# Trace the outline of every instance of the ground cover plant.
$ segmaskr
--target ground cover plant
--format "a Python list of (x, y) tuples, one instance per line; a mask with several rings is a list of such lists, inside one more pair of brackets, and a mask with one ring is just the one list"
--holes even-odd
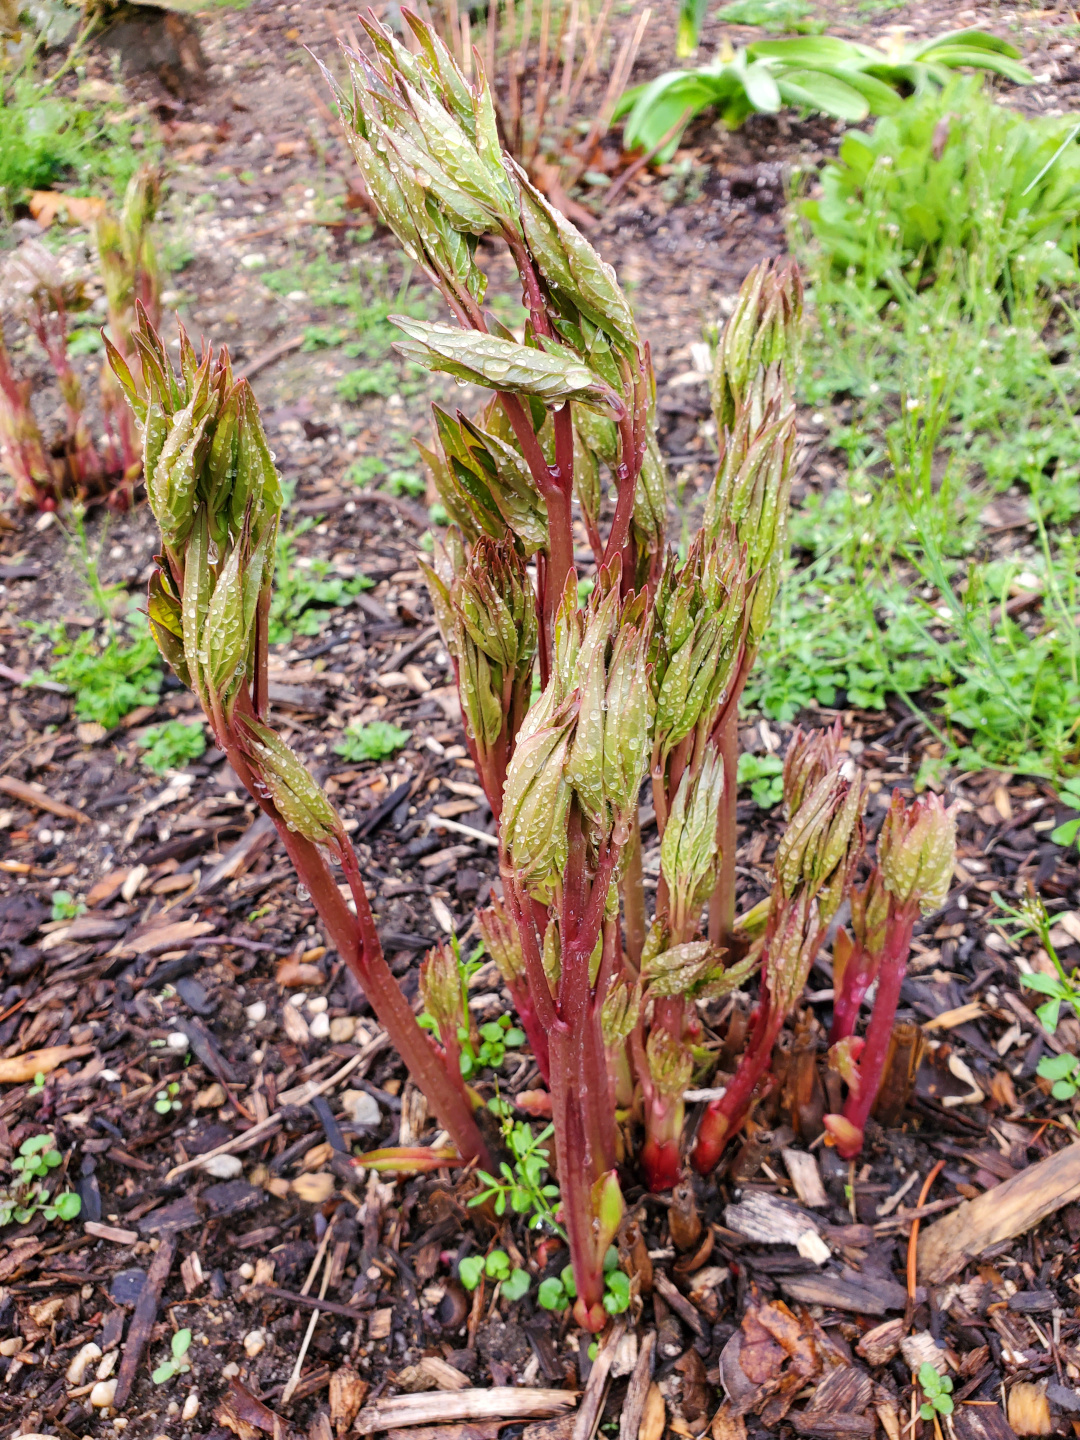
[[(346, 49), (354, 90), (334, 92), (368, 190), (409, 256), (440, 290), (458, 325), (397, 316), (401, 352), (417, 364), (496, 391), (479, 420), (435, 408), (435, 446), (425, 454), (453, 525), (425, 569), (433, 604), (455, 671), (469, 749), (498, 830), (503, 896), (477, 916), (481, 933), (513, 996), (522, 1032), (488, 1021), (477, 1035), (495, 1065), (512, 1042), (527, 1039), (550, 1096), (560, 1209), (573, 1265), (562, 1291), (580, 1325), (596, 1332), (629, 1301), (608, 1257), (625, 1212), (618, 1171), (636, 1154), (650, 1189), (674, 1188), (687, 1160), (708, 1174), (741, 1128), (814, 959), (863, 862), (862, 781), (840, 757), (838, 730), (793, 738), (782, 779), (789, 825), (774, 860), (772, 894), (740, 932), (735, 915), (736, 706), (769, 619), (783, 556), (795, 425), (790, 385), (799, 357), (802, 288), (794, 266), (763, 264), (750, 274), (719, 344), (712, 388), (723, 455), (700, 531), (684, 560), (665, 548), (665, 476), (655, 437), (650, 357), (613, 272), (500, 150), (484, 75), (469, 85), (430, 26), (410, 16), (419, 56), (373, 22), (364, 22), (371, 50)], [(250, 390), (223, 355), (198, 357), (182, 332), (178, 378), (152, 325), (135, 332), (149, 393), (143, 397), (115, 349), (109, 355), (144, 429), (148, 496), (162, 535), (162, 564), (151, 583), (150, 622), (165, 659), (198, 697), (220, 750), (271, 821), (331, 937), (457, 1150), (499, 1186), (466, 1078), (482, 1060), (465, 1010), (467, 983), (453, 946), (429, 951), (419, 977), (429, 1041), (385, 962), (352, 842), (333, 805), (267, 721), (267, 648), (281, 491)], [(838, 967), (838, 1011), (853, 992), (835, 1039), (836, 1064), (851, 1093), (826, 1123), (843, 1156), (857, 1155), (881, 1076), (915, 918), (941, 905), (953, 871), (954, 825), (936, 795), (908, 803), (895, 798)], [(732, 993), (761, 967), (760, 998), (734, 1077), (704, 1112), (692, 1148), (684, 1134), (684, 1101), (703, 1033), (695, 1002)], [(486, 280), (472, 257), (479, 234), (509, 248), (530, 310), (521, 342), (481, 309)], [(646, 914), (639, 822), (640, 791), (648, 781), (662, 843), (656, 916)], [(364, 1155), (365, 1164), (427, 1170), (455, 1152), (408, 1149)], [(575, 522), (593, 547), (594, 583), (583, 601), (575, 554)], [(876, 977), (879, 992), (865, 1042), (852, 1030), (859, 1000)]]
[[(1080, 511), (1077, 481), (1076, 342), (1069, 296), (1076, 277), (1074, 224), (1078, 161), (1069, 123), (1030, 119), (993, 102), (973, 80), (958, 80), (939, 94), (916, 97), (868, 133), (849, 132), (816, 195), (799, 203), (800, 253), (811, 274), (816, 322), (803, 384), (808, 399), (826, 414), (848, 475), (828, 496), (810, 497), (794, 522), (795, 543), (804, 567), (788, 579), (751, 700), (772, 715), (792, 715), (810, 699), (881, 708), (891, 693), (928, 712), (948, 758), (972, 769), (993, 765), (1066, 779), (1077, 759), (1076, 518)], [(990, 541), (986, 526), (1024, 539)]]

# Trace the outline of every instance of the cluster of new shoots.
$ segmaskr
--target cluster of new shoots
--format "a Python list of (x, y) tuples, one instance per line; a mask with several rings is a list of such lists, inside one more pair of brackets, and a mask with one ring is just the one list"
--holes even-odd
[[(87, 499), (106, 497), (114, 508), (129, 509), (141, 467), (140, 442), (132, 415), (107, 361), (102, 366), (100, 392), (102, 434), (96, 442), (92, 435), (82, 383), (71, 362), (68, 316), (87, 309), (90, 303), (82, 281), (63, 274), (51, 254), (36, 241), (26, 241), (6, 260), (0, 280), (4, 300), (30, 328), (54, 372), (63, 403), (64, 421), (60, 434), (45, 440), (31, 406), (32, 382), (18, 379), (0, 334), (0, 464), (14, 483), (16, 498), (24, 505), (53, 510), (64, 497)], [(113, 344), (130, 364), (137, 302), (157, 324), (159, 279), (151, 229), (159, 198), (160, 178), (155, 170), (144, 168), (131, 178), (119, 216), (103, 213), (95, 223), (95, 241), (108, 310), (108, 330)]]
[[(437, 408), (426, 459), (451, 521), (426, 571), (435, 612), (456, 671), (467, 742), (498, 826), (501, 893), (477, 918), (481, 935), (508, 988), (549, 1094), (553, 1158), (524, 1124), (509, 1127), (510, 1155), (493, 1166), (474, 1122), (476, 1047), (458, 955), (443, 945), (427, 956), (420, 976), (428, 1038), (386, 968), (346, 830), (327, 799), (269, 723), (265, 639), (281, 493), (251, 393), (224, 356), (198, 358), (182, 336), (178, 379), (148, 323), (133, 333), (147, 388), (135, 386), (119, 354), (113, 361), (143, 426), (147, 488), (164, 544), (149, 611), (163, 654), (199, 697), (218, 744), (277, 829), (328, 930), (463, 1159), (479, 1158), (485, 1202), (531, 1213), (568, 1240), (572, 1264), (539, 1298), (596, 1331), (630, 1299), (609, 1258), (625, 1212), (619, 1176), (639, 1170), (654, 1190), (675, 1187), (692, 1164), (711, 1171), (749, 1113), (830, 923), (852, 893), (853, 936), (840, 942), (837, 1015), (851, 1093), (844, 1115), (829, 1118), (841, 1148), (859, 1145), (896, 1004), (884, 976), (901, 973), (916, 915), (941, 903), (952, 866), (952, 825), (937, 799), (893, 802), (869, 881), (851, 893), (863, 850), (863, 786), (835, 731), (794, 739), (783, 775), (788, 827), (774, 860), (772, 892), (751, 923), (735, 924), (737, 705), (771, 612), (784, 557), (795, 434), (793, 392), (803, 298), (794, 265), (765, 263), (750, 274), (718, 346), (714, 382), (721, 456), (703, 527), (682, 560), (665, 546), (665, 474), (656, 438), (650, 355), (612, 270), (503, 152), (485, 75), (467, 80), (434, 30), (405, 11), (413, 49), (369, 18), (367, 52), (344, 50), (352, 84), (334, 88), (347, 136), (378, 211), (445, 299), (453, 323), (398, 319), (407, 358), (492, 393), (478, 418)], [(760, 967), (760, 993), (747, 1047), (721, 1099), (709, 1106), (688, 1146), (685, 1091), (712, 1078), (702, 1004), (742, 988)], [(517, 336), (482, 307), (487, 280), (477, 261), (479, 241), (505, 246), (518, 274), (529, 319)], [(661, 854), (654, 912), (645, 907), (640, 806), (651, 795)], [(878, 1002), (862, 1058), (852, 1045), (857, 1000), (880, 971)], [(429, 1169), (447, 1160), (446, 1149), (365, 1156), (373, 1167)], [(582, 602), (577, 564), (590, 548), (593, 590)], [(333, 867), (341, 867), (356, 913), (342, 899)], [(558, 1211), (546, 1165), (558, 1173)]]

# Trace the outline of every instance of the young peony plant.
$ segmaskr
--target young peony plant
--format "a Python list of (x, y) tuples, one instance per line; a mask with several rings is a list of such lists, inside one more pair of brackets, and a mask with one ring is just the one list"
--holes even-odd
[[(683, 559), (665, 545), (666, 479), (655, 431), (655, 390), (648, 348), (612, 271), (501, 150), (487, 79), (465, 80), (434, 30), (404, 10), (416, 54), (373, 19), (363, 22), (370, 50), (344, 49), (352, 87), (334, 89), (345, 130), (378, 211), (445, 298), (456, 325), (399, 319), (408, 358), (492, 392), (476, 419), (435, 406), (434, 443), (423, 452), (452, 523), (425, 568), (436, 616), (455, 670), (468, 746), (498, 826), (501, 895), (477, 916), (481, 937), (505, 981), (550, 1094), (561, 1211), (574, 1269), (576, 1321), (594, 1332), (607, 1321), (604, 1259), (625, 1215), (620, 1175), (666, 1190), (685, 1180), (687, 1160), (708, 1173), (743, 1126), (826, 933), (848, 896), (863, 853), (863, 786), (835, 730), (793, 741), (783, 779), (788, 828), (775, 857), (771, 895), (741, 919), (735, 916), (737, 705), (772, 609), (786, 547), (802, 295), (792, 263), (765, 263), (750, 273), (717, 348), (713, 388), (721, 453), (702, 528)], [(149, 500), (163, 532), (163, 560), (151, 590), (151, 619), (164, 655), (200, 698), (219, 745), (278, 830), (328, 930), (462, 1158), (490, 1168), (459, 1049), (467, 1018), (455, 956), (440, 947), (422, 965), (422, 994), (435, 1034), (425, 1036), (384, 963), (352, 847), (334, 808), (270, 726), (266, 696), (266, 629), (280, 493), (251, 392), (223, 357), (198, 360), (183, 336), (180, 380), (145, 322), (134, 334), (149, 392), (143, 397), (117, 354), (111, 358), (143, 426)], [(837, 1003), (851, 1041), (857, 986), (875, 967), (902, 970), (917, 910), (936, 904), (952, 862), (947, 820), (937, 801), (895, 802), (868, 897), (885, 888), (888, 904), (866, 899), (848, 945), (851, 996)], [(714, 1068), (699, 1004), (739, 990), (761, 966), (760, 993), (745, 1054), (688, 1146), (684, 1093)], [(530, 313), (520, 340), (481, 307), (487, 279), (475, 261), (480, 238), (509, 250)], [(876, 1012), (845, 1115), (832, 1120), (840, 1145), (858, 1145), (880, 1076), (892, 1010)], [(653, 914), (647, 910), (641, 838), (643, 789), (651, 798), (660, 845)], [(591, 548), (594, 590), (581, 601), (577, 556)], [(415, 1169), (445, 1163), (443, 1149), (409, 1157)], [(333, 876), (342, 869), (354, 916)]]

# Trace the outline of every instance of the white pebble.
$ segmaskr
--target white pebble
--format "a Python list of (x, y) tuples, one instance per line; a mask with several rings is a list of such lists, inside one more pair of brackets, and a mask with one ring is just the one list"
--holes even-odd
[(198, 1415), (199, 1407), (199, 1398), (197, 1390), (192, 1390), (187, 1397), (182, 1408), (181, 1417), (182, 1421), (189, 1421), (194, 1419)]
[(174, 1031), (169, 1034), (167, 1038), (167, 1047), (171, 1050), (181, 1053), (185, 1053), (189, 1050), (190, 1042), (188, 1037), (183, 1031)]
[(200, 1168), (207, 1174), (218, 1180), (228, 1180), (236, 1178), (243, 1173), (243, 1164), (239, 1156), (228, 1154), (214, 1155), (205, 1160)]
[(101, 1358), (102, 1352), (99, 1346), (93, 1342), (89, 1342), (81, 1347), (68, 1364), (65, 1374), (68, 1382), (75, 1386), (81, 1385), (86, 1371), (91, 1362)]
[(243, 268), (250, 270), (260, 269), (264, 267), (266, 263), (266, 256), (260, 253), (248, 253), (240, 258), (240, 263)]
[(255, 1267), (249, 1262), (244, 1262), (239, 1268), (238, 1272), (242, 1278), (250, 1280), (255, 1275)]
[(326, 1011), (328, 1007), (328, 998), (322, 994), (311, 998), (306, 1004), (310, 1014), (317, 1014)]
[(320, 1012), (315, 1015), (312, 1020), (309, 1028), (311, 1037), (317, 1039), (323, 1039), (328, 1037), (330, 1032), (330, 1020), (328, 1015), (324, 1012)]
[(377, 1100), (366, 1092), (358, 1090), (346, 1090), (341, 1097), (343, 1108), (350, 1121), (357, 1126), (370, 1126), (378, 1124), (380, 1117), (380, 1110)]
[(95, 1383), (89, 1397), (91, 1406), (100, 1409), (104, 1409), (112, 1406), (117, 1386), (117, 1379), (109, 1379)]
[(240, 1366), (235, 1362), (230, 1362), (222, 1368), (222, 1375), (227, 1379), (235, 1378), (240, 1372)]
[(117, 1348), (105, 1353), (98, 1365), (96, 1372), (96, 1379), (105, 1380), (109, 1378), (115, 1369), (119, 1354)]
[(265, 1332), (261, 1330), (255, 1330), (248, 1333), (244, 1338), (243, 1343), (245, 1351), (249, 1358), (254, 1358), (260, 1354), (265, 1347)]
[(267, 1012), (267, 1007), (265, 1001), (257, 1001), (245, 1007), (245, 1013), (250, 1024), (254, 1025), (265, 1019)]

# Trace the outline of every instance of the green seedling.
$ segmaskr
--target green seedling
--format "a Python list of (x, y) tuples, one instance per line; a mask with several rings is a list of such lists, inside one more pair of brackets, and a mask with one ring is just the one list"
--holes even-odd
[(107, 627), (105, 643), (97, 643), (91, 630), (84, 630), (70, 643), (61, 630), (53, 630), (53, 661), (47, 676), (36, 670), (31, 677), (31, 683), (46, 678), (66, 686), (73, 693), (75, 715), (79, 720), (99, 723), (107, 730), (113, 729), (123, 717), (139, 706), (156, 706), (163, 678), (156, 645), (140, 612), (134, 612), (127, 622), (134, 638), (126, 644), (111, 626)]
[(87, 907), (76, 901), (70, 892), (63, 890), (57, 890), (52, 893), (51, 901), (52, 921), (59, 921), (73, 919), (84, 912)]
[(185, 1373), (192, 1368), (185, 1358), (191, 1345), (192, 1333), (190, 1329), (184, 1328), (175, 1332), (171, 1339), (170, 1346), (171, 1354), (152, 1373), (152, 1379), (155, 1384), (163, 1384), (178, 1374)]
[(351, 762), (371, 760), (376, 761), (387, 758), (408, 743), (412, 732), (385, 721), (376, 721), (366, 725), (354, 725), (347, 728), (341, 739), (334, 747), (336, 754)]
[[(606, 1251), (603, 1264), (605, 1288), (603, 1303), (605, 1309), (611, 1316), (623, 1313), (630, 1305), (630, 1283), (628, 1277), (618, 1266), (618, 1250), (613, 1246)], [(538, 1288), (538, 1300), (542, 1308), (555, 1311), (564, 1311), (576, 1297), (577, 1293), (571, 1266), (566, 1266), (558, 1277), (547, 1277)]]
[(180, 1088), (177, 1082), (169, 1082), (166, 1088), (158, 1092), (155, 1098), (154, 1108), (155, 1112), (161, 1115), (168, 1115), (178, 1112), (182, 1109), (182, 1103), (178, 1097)]
[[(1052, 831), (1050, 837), (1053, 843), (1066, 847), (1076, 843), (1080, 827), (1080, 815), (1064, 822)], [(1060, 787), (1059, 798), (1062, 803), (1076, 809), (1080, 809), (1080, 776), (1074, 776), (1064, 781)]]
[(137, 743), (145, 752), (141, 758), (146, 767), (159, 775), (171, 770), (182, 770), (185, 762), (199, 759), (206, 751), (206, 740), (205, 731), (201, 723), (187, 724), (176, 719), (149, 728), (138, 737)]
[(1044, 1056), (1040, 1059), (1036, 1073), (1041, 1077), (1052, 1081), (1051, 1095), (1059, 1101), (1071, 1101), (1080, 1091), (1080, 1061), (1074, 1056), (1067, 1053), (1053, 1056)]
[(383, 460), (375, 456), (362, 456), (351, 464), (344, 473), (343, 480), (361, 487), (367, 486), (371, 481), (386, 473), (387, 465)]
[(1080, 1016), (1080, 970), (1074, 969), (1071, 974), (1066, 971), (1051, 939), (1053, 922), (1040, 898), (1031, 894), (1017, 906), (1010, 906), (996, 891), (991, 897), (1006, 919), (991, 921), (1001, 931), (1012, 930), (1009, 940), (1014, 941), (1034, 934), (1055, 967), (1056, 974), (1046, 974), (1041, 972), (1021, 973), (1020, 984), (1048, 997), (1035, 1011), (1041, 1023), (1051, 1035), (1057, 1028), (1062, 1003), (1068, 1005)]
[(737, 778), (738, 786), (749, 785), (752, 797), (760, 809), (771, 809), (781, 802), (783, 794), (782, 772), (784, 763), (777, 755), (769, 754), (758, 756), (743, 751), (739, 756)]
[(940, 1375), (932, 1363), (923, 1361), (918, 1373), (919, 1385), (926, 1398), (920, 1405), (920, 1416), (925, 1420), (932, 1420), (936, 1414), (947, 1415), (953, 1413), (954, 1403), (951, 1397), (953, 1382), (949, 1377)]
[(565, 1233), (555, 1217), (559, 1201), (559, 1188), (546, 1178), (549, 1172), (550, 1152), (546, 1144), (554, 1135), (554, 1126), (548, 1125), (537, 1135), (528, 1122), (512, 1120), (507, 1103), (497, 1098), (488, 1104), (502, 1119), (502, 1138), (513, 1158), (500, 1164), (500, 1179), (482, 1170), (477, 1173), (485, 1188), (468, 1202), (471, 1208), (492, 1200), (496, 1215), (501, 1217), (509, 1211), (528, 1216), (529, 1228), (545, 1228), (565, 1239)]
[(295, 635), (314, 636), (320, 634), (325, 618), (322, 607), (338, 607), (348, 605), (353, 597), (373, 584), (366, 576), (360, 575), (347, 579), (334, 574), (330, 562), (321, 559), (297, 557), (295, 543), (296, 537), (312, 527), (309, 523), (298, 526), (290, 533), (279, 534), (277, 541), (277, 581), (270, 607), (269, 640), (271, 644), (288, 644)]
[(509, 1257), (503, 1249), (494, 1249), (485, 1257), (478, 1256), (466, 1257), (459, 1262), (459, 1277), (467, 1290), (474, 1291), (484, 1275), (500, 1283), (502, 1296), (511, 1301), (517, 1301), (527, 1293), (531, 1282), (527, 1272), (519, 1268), (512, 1268)]
[(81, 1210), (81, 1198), (73, 1192), (67, 1192), (51, 1197), (41, 1181), (63, 1163), (63, 1157), (55, 1148), (53, 1135), (39, 1134), (22, 1142), (18, 1155), (10, 1162), (15, 1179), (11, 1186), (0, 1191), (0, 1227), (14, 1221), (19, 1224), (26, 1224), (39, 1212), (48, 1220), (59, 1219), (67, 1221), (76, 1218)]

